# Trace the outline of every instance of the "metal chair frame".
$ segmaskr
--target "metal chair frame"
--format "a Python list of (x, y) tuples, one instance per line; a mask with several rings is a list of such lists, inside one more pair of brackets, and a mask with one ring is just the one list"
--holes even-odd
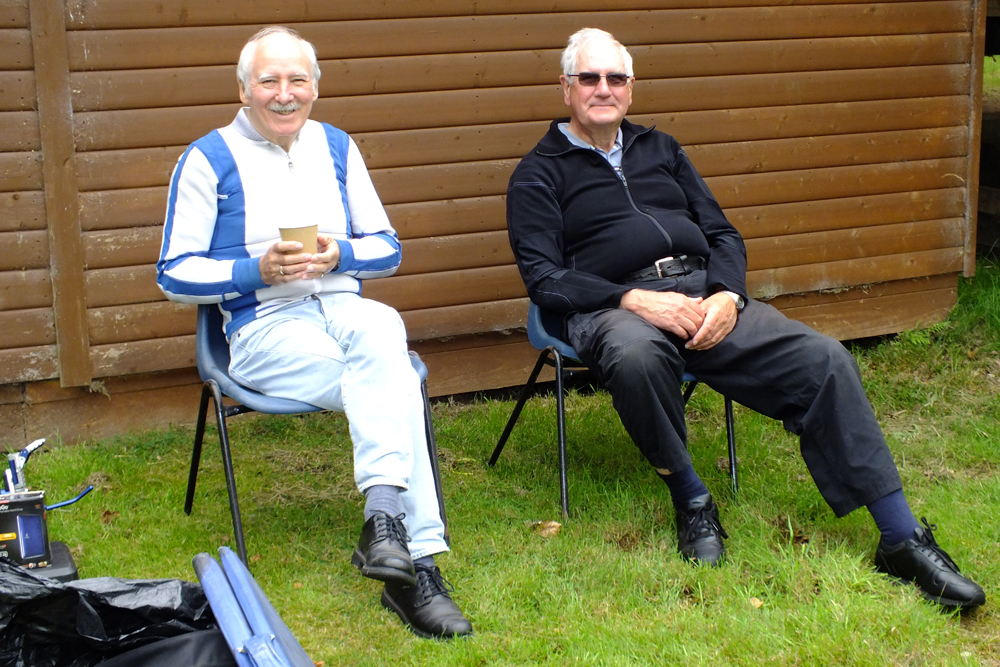
[[(218, 305), (199, 305), (197, 321), (196, 354), (199, 373), (204, 383), (201, 396), (184, 509), (186, 514), (191, 515), (207, 419), (209, 401), (213, 401), (238, 556), (244, 564), (248, 562), (227, 424), (228, 419), (237, 415), (254, 412), (289, 415), (324, 411), (319, 407), (293, 400), (270, 397), (242, 386), (235, 382), (228, 373), (230, 355), (229, 346), (222, 329), (222, 318)], [(426, 384), (427, 369), (416, 353), (411, 351), (410, 359), (421, 380), (421, 390), (424, 407), (425, 433), (440, 513), (445, 529), (445, 538), (448, 542), (448, 527), (431, 412)], [(223, 403), (226, 396), (237, 403), (230, 405)]]
[[(529, 342), (541, 352), (537, 361), (518, 397), (515, 407), (488, 462), (490, 468), (495, 465), (536, 383), (543, 366), (555, 367), (557, 412), (556, 416), (559, 449), (560, 493), (563, 518), (569, 517), (568, 494), (568, 476), (566, 454), (565, 398), (565, 379), (573, 371), (589, 370), (571, 346), (555, 333), (556, 326), (562, 327), (555, 317), (538, 308), (532, 301), (529, 307), (528, 326)], [(730, 477), (735, 497), (738, 493), (739, 485), (732, 400), (724, 395)], [(683, 379), (685, 385), (683, 399), (686, 404), (699, 383), (695, 376), (685, 372)]]

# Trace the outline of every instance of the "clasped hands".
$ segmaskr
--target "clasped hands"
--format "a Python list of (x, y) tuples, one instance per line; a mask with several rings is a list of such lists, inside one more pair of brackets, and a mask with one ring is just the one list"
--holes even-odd
[(657, 292), (635, 289), (626, 293), (622, 298), (620, 307), (636, 314), (655, 326), (686, 340), (685, 348), (692, 350), (706, 350), (712, 348), (727, 336), (735, 326), (738, 312), (734, 301), (729, 295), (720, 292), (706, 298), (693, 298), (677, 292)]
[(296, 241), (280, 241), (272, 245), (265, 254), (260, 257), (259, 264), (262, 280), (268, 285), (287, 283), (294, 281), (320, 278), (336, 268), (340, 261), (340, 249), (333, 236), (324, 234), (317, 234), (317, 254), (304, 253), (302, 244)]

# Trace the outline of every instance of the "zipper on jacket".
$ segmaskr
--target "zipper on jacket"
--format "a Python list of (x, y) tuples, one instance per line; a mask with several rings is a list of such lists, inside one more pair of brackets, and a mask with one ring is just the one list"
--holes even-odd
[(634, 211), (647, 218), (661, 234), (665, 239), (671, 248), (673, 247), (672, 239), (659, 222), (651, 215), (642, 211), (637, 205), (633, 198), (624, 173), (624, 151), (623, 149), (621, 170), (620, 172), (609, 162), (605, 161), (613, 170), (619, 178), (623, 186), (628, 200)]

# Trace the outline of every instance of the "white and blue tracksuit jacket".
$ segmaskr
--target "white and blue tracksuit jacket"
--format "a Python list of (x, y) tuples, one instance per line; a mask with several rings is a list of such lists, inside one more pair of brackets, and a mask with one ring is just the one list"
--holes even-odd
[[(324, 123), (308, 120), (288, 152), (260, 136), (242, 109), (233, 123), (193, 142), (179, 160), (171, 180), (157, 280), (164, 294), (171, 300), (187, 303), (219, 303), (223, 313), (227, 338), (247, 323), (286, 304), (316, 294), (361, 291), (361, 279), (391, 275), (398, 267), (401, 253), (398, 238), (385, 213), (355, 142), (344, 132)], [(317, 223), (319, 232), (335, 236), (342, 256), (337, 270), (317, 279), (267, 286), (261, 278), (258, 258), (280, 239), (279, 227), (305, 225)]]

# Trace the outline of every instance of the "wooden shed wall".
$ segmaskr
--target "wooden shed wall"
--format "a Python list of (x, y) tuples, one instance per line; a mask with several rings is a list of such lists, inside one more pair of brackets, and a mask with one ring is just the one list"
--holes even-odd
[(366, 282), (365, 293), (401, 310), (412, 342), (431, 366), (431, 393), (445, 394), (521, 383), (533, 356), (521, 328), (528, 304), (504, 231), (504, 194), (511, 169), (565, 109), (558, 86), (559, 54), (569, 33), (586, 26), (608, 29), (631, 48), (637, 76), (631, 120), (655, 125), (679, 139), (748, 243), (750, 292), (840, 339), (890, 332), (941, 320), (954, 304), (957, 275), (973, 270), (980, 72), (984, 10), (971, 0), (865, 2), (813, 0), (807, 6), (773, 0), (478, 0), (383, 0), (366, 4), (280, 0), (0, 0), (0, 406), (21, 423), (0, 438), (16, 438), (29, 403), (96, 399), (69, 388), (116, 376), (118, 386), (172, 392), (194, 383), (194, 309), (165, 301), (154, 281), (169, 174), (187, 143), (230, 121), (239, 107), (234, 62), (244, 41), (263, 24), (280, 23), (295, 27), (318, 48), (323, 75), (313, 115), (354, 135), (403, 244), (403, 263), (396, 277)]

